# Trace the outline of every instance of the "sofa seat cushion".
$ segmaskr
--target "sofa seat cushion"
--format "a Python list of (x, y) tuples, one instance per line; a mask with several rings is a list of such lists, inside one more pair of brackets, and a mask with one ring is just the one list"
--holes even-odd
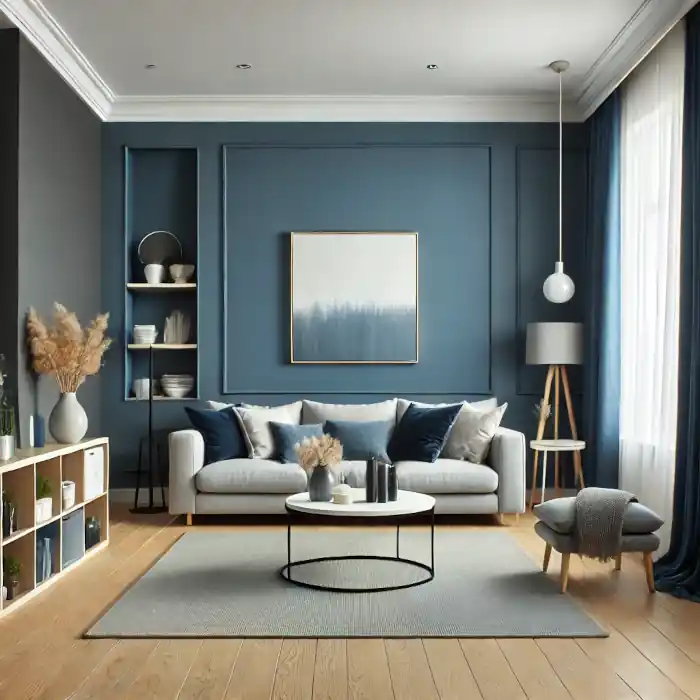
[(232, 459), (212, 463), (203, 467), (196, 475), (196, 486), (198, 491), (206, 493), (250, 493), (260, 494), (271, 493), (292, 494), (307, 490), (307, 478), (303, 469), (296, 464), (285, 464), (275, 461), (263, 459)]
[(414, 461), (400, 461), (396, 463), (399, 489), (431, 494), (487, 494), (494, 493), (498, 487), (498, 474), (487, 465), (475, 464), (461, 460), (439, 458), (433, 463)]

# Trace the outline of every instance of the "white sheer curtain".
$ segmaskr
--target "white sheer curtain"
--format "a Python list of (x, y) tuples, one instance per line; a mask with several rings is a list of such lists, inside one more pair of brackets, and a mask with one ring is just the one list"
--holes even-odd
[(662, 516), (667, 523), (660, 533), (662, 539), (661, 554), (668, 548), (672, 515), (676, 433), (678, 356), (683, 99), (685, 39), (684, 27), (679, 23), (632, 74), (622, 87), (622, 141), (621, 334), (620, 487), (636, 494), (640, 500)]

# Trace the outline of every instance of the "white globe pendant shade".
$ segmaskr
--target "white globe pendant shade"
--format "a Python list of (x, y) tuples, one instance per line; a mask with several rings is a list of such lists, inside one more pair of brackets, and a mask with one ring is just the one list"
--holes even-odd
[(574, 296), (575, 290), (575, 285), (572, 279), (564, 273), (563, 262), (555, 262), (555, 272), (547, 277), (543, 285), (543, 292), (546, 299), (553, 303), (566, 303)]

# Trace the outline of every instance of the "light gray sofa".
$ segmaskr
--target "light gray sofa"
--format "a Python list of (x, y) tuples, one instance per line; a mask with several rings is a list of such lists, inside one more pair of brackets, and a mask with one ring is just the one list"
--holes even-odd
[[(195, 430), (180, 430), (169, 435), (169, 509), (171, 514), (186, 514), (189, 523), (193, 514), (284, 514), (285, 500), (289, 495), (307, 490), (307, 476), (301, 466), (264, 459), (231, 459), (204, 465), (205, 447), (201, 434)], [(525, 511), (525, 438), (522, 433), (498, 427), (485, 463), (475, 464), (461, 460), (439, 458), (435, 463), (407, 461), (396, 463), (399, 488), (430, 494), (436, 498), (436, 514), (517, 514)], [(340, 468), (348, 484), (355, 487), (365, 487), (365, 462), (342, 462)], [(495, 406), (495, 399), (479, 403), (485, 408)], [(352, 420), (363, 420), (357, 414), (357, 407), (352, 407)], [(312, 420), (301, 419), (303, 423), (315, 422), (316, 417)]]

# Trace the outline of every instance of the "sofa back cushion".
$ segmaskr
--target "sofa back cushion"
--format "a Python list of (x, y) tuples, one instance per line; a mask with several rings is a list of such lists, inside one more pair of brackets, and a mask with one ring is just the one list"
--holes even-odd
[(343, 459), (351, 461), (376, 459), (386, 462), (390, 461), (387, 452), (390, 437), (394, 428), (394, 421), (361, 421), (329, 420), (324, 423), (324, 431), (339, 440), (343, 448)]
[(233, 407), (226, 407), (221, 410), (210, 410), (185, 407), (188, 417), (194, 428), (202, 434), (205, 446), (205, 464), (219, 461), (244, 457), (248, 457), (248, 446)]
[(324, 423), (329, 420), (354, 421), (391, 421), (395, 426), (397, 413), (397, 399), (393, 399), (371, 404), (330, 404), (307, 400), (303, 400), (302, 423)]
[[(440, 403), (435, 404), (418, 402), (402, 398), (397, 398), (397, 422), (400, 421), (408, 407), (412, 403), (421, 408), (436, 407), (442, 407), (458, 403), (462, 404), (467, 402), (462, 402)], [(498, 407), (497, 398), (493, 397), (488, 399), (472, 402), (468, 402), (470, 406), (478, 410), (490, 410)]]

